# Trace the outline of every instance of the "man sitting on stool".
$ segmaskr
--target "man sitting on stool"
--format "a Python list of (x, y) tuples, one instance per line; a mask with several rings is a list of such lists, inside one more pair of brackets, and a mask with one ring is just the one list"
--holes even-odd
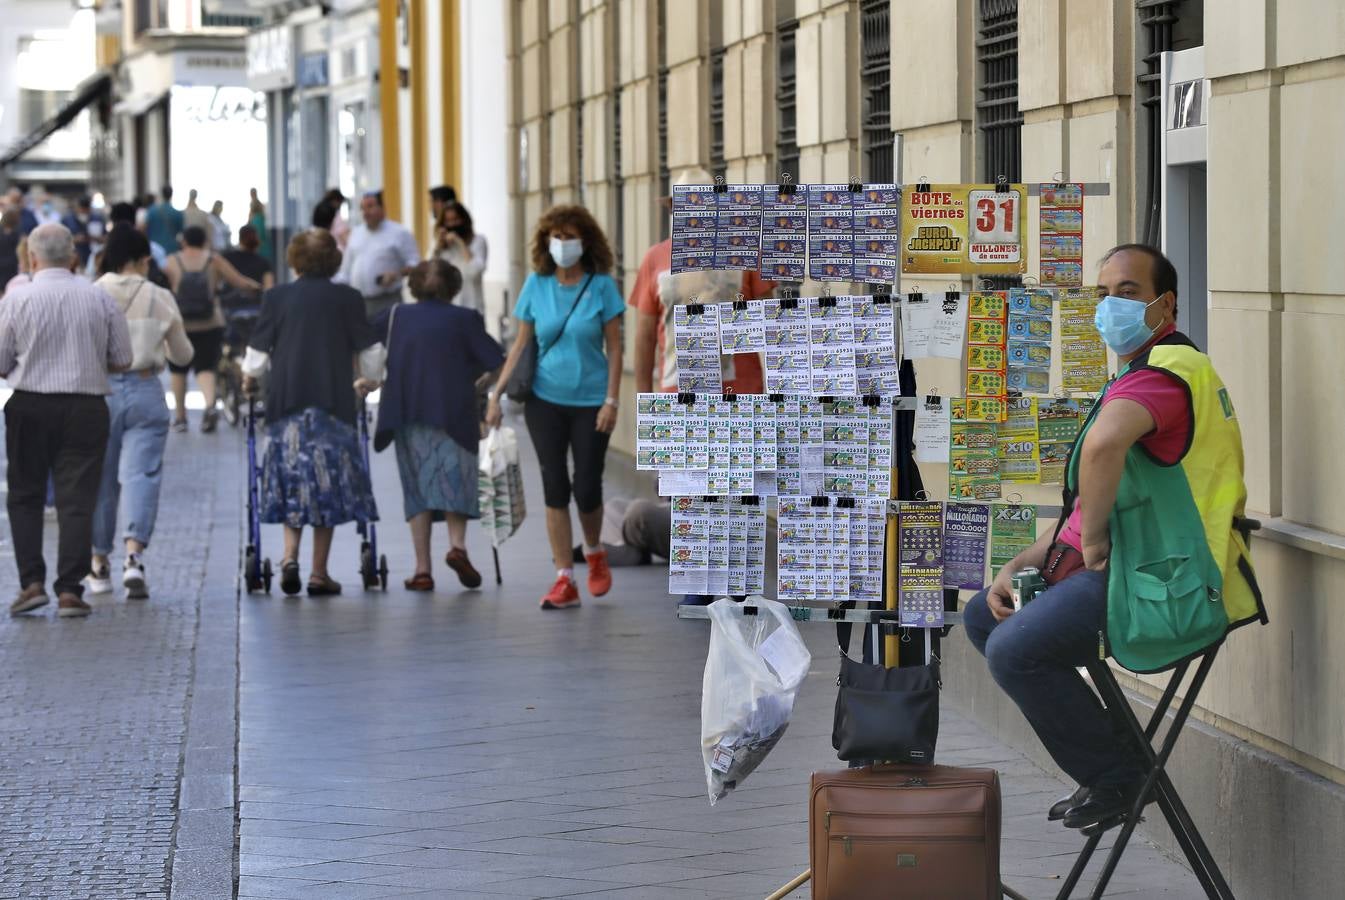
[[(1098, 282), (1106, 296), (1098, 305), (1095, 322), (1106, 344), (1119, 355), (1120, 374), (1108, 385), (1071, 451), (1062, 523), (1000, 570), (992, 585), (969, 601), (964, 618), (968, 639), (985, 657), (994, 680), (1014, 700), (1058, 766), (1081, 786), (1052, 807), (1047, 817), (1091, 834), (1120, 823), (1133, 805), (1149, 768), (1132, 739), (1115, 727), (1078, 669), (1109, 646), (1120, 660), (1121, 637), (1113, 630), (1108, 641), (1108, 577), (1144, 571), (1134, 560), (1201, 560), (1199, 587), (1219, 586), (1227, 629), (1262, 617), (1244, 542), (1231, 535), (1245, 503), (1240, 432), (1227, 393), (1206, 356), (1176, 329), (1177, 273), (1168, 258), (1149, 246), (1121, 245), (1104, 256)], [(1113, 534), (1114, 508), (1129, 511), (1135, 496), (1149, 497), (1154, 521), (1141, 520), (1146, 538), (1138, 548), (1128, 518), (1121, 534)], [(1049, 587), (1016, 612), (1011, 577), (1025, 567), (1038, 567)], [(1118, 573), (1108, 572), (1115, 539)], [(1112, 598), (1114, 615), (1128, 598)]]

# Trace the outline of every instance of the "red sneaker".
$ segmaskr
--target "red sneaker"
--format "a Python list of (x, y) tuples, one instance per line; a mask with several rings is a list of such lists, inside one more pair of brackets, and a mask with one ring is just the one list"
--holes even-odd
[(557, 580), (543, 597), (540, 604), (542, 610), (576, 608), (581, 605), (577, 587), (572, 579), (564, 576), (558, 576)]
[(591, 595), (595, 597), (600, 597), (608, 593), (612, 585), (612, 578), (607, 554), (605, 550), (593, 554), (586, 554), (586, 560), (588, 568), (587, 585)]

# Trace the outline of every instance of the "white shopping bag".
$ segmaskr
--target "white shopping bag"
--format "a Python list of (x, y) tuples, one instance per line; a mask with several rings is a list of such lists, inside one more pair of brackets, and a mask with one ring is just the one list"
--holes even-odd
[[(711, 623), (711, 636), (703, 683), (701, 743), (710, 801), (712, 805), (740, 784), (754, 770), (776, 744), (789, 723), (797, 691), (809, 669), (812, 658), (785, 604), (752, 596), (743, 605), (723, 597), (707, 607)], [(742, 615), (741, 606), (756, 607), (757, 615)]]
[(498, 547), (518, 530), (526, 516), (523, 488), (516, 433), (509, 426), (490, 429), (486, 438), (480, 442), (478, 454), (480, 508), (483, 526), (491, 537), (492, 545)]

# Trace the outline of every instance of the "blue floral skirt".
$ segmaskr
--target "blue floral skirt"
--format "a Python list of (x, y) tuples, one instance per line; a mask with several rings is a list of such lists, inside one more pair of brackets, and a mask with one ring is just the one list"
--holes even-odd
[(263, 523), (282, 524), (296, 528), (305, 526), (330, 527), (353, 521), (370, 522), (378, 519), (376, 506), (355, 428), (322, 410), (311, 408), (266, 425), (267, 441), (261, 467), (260, 517)]
[(471, 519), (480, 518), (477, 455), (465, 449), (443, 430), (420, 424), (413, 424), (396, 429), (394, 435), (396, 454), (403, 491), (405, 514), (408, 520), (425, 511), (433, 511), (435, 521), (443, 520), (445, 511)]

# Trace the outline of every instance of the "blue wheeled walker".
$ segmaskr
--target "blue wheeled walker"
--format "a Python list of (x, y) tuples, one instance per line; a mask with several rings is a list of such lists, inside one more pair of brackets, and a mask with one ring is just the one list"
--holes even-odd
[[(369, 591), (377, 587), (386, 592), (389, 572), (386, 556), (378, 554), (376, 522), (371, 521), (357, 521), (357, 529), (361, 538), (360, 561), (360, 572), (364, 588)], [(366, 475), (372, 486), (372, 474), (370, 456), (368, 418), (370, 414), (366, 404), (361, 399), (357, 415), (357, 425)]]
[(261, 557), (261, 528), (259, 507), (260, 495), (260, 470), (257, 459), (256, 436), (257, 405), (255, 399), (248, 397), (246, 409), (246, 429), (248, 484), (247, 510), (248, 518), (248, 537), (243, 564), (243, 576), (247, 593), (253, 593), (259, 591), (270, 592), (273, 578), (271, 559)]

